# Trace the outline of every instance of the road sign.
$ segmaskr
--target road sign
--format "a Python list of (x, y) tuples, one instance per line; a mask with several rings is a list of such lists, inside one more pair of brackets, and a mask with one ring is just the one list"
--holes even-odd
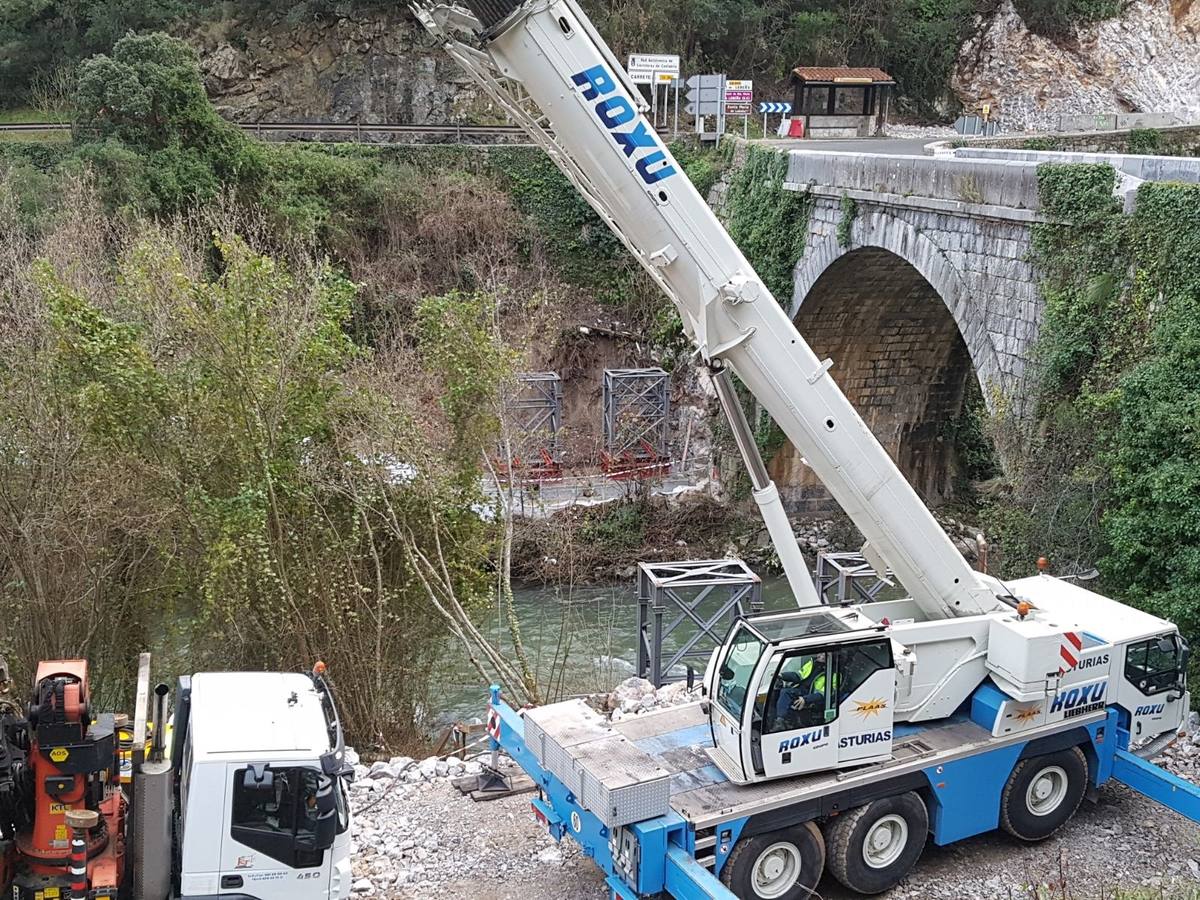
[(699, 117), (721, 115), (726, 77), (721, 74), (691, 76), (686, 83), (688, 88), (686, 112), (691, 115)]
[(629, 57), (627, 69), (631, 79), (635, 84), (661, 84), (660, 75), (665, 75), (671, 77), (679, 77), (681, 70), (679, 56), (664, 54), (633, 54)]
[(759, 113), (764, 115), (769, 114), (776, 114), (789, 115), (792, 111), (792, 104), (789, 102), (761, 102), (759, 105)]
[(751, 114), (753, 101), (753, 82), (749, 80), (731, 80), (726, 81), (724, 94), (725, 108), (726, 114), (730, 116), (747, 116)]

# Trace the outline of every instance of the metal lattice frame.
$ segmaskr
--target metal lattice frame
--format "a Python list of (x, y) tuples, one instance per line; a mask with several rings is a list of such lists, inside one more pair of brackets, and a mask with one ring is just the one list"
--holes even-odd
[(873, 569), (861, 553), (850, 552), (827, 553), (822, 551), (818, 556), (816, 570), (816, 584), (818, 595), (832, 605), (873, 601), (883, 589), (892, 585), (891, 572), (886, 572), (883, 577)]
[(606, 370), (604, 374), (603, 394), (604, 416), (604, 449), (611, 459), (630, 463), (653, 462), (669, 459), (668, 433), (669, 429), (669, 375), (660, 368), (639, 369)]
[(560, 376), (553, 372), (517, 374), (512, 394), (506, 398), (504, 406), (509, 428), (513, 467), (534, 471), (561, 467), (562, 453), (559, 436), (562, 425), (562, 409), (563, 391)]
[(696, 669), (702, 670), (713, 648), (723, 641), (730, 625), (737, 617), (762, 611), (763, 607), (761, 580), (741, 559), (724, 559), (658, 563), (640, 563), (638, 569), (638, 621), (639, 631), (637, 673), (659, 687), (670, 681), (679, 681), (686, 677), (689, 662), (700, 661)]

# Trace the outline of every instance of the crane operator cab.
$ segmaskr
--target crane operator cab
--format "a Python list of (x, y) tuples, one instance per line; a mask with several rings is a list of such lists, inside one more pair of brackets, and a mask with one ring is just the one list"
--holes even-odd
[(711, 755), (726, 776), (736, 783), (747, 783), (884, 760), (891, 756), (896, 678), (892, 642), (882, 626), (851, 610), (823, 608), (739, 619), (713, 657), (706, 675), (706, 698), (714, 745)]

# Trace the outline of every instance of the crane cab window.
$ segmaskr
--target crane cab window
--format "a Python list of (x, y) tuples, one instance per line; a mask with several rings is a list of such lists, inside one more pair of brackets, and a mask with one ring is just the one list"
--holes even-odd
[(1145, 695), (1156, 694), (1176, 687), (1180, 681), (1180, 674), (1183, 668), (1181, 649), (1176, 636), (1170, 635), (1151, 639), (1128, 646), (1125, 659), (1125, 678)]
[(305, 848), (311, 846), (316, 836), (318, 818), (317, 801), (321, 775), (316, 769), (296, 767), (274, 769), (269, 766), (253, 766), (235, 771), (231, 829), (233, 839), (293, 868), (310, 868), (321, 866), (324, 852)]
[(827, 722), (826, 711), (834, 708), (830, 701), (836, 675), (831, 666), (833, 653), (827, 650), (789, 654), (783, 658), (776, 672), (764, 709), (764, 733), (770, 734), (822, 725)]
[(716, 693), (716, 702), (734, 717), (737, 722), (741, 720), (752, 676), (765, 647), (763, 641), (747, 628), (741, 627), (730, 643), (730, 648), (720, 667)]
[(783, 656), (774, 674), (763, 711), (763, 730), (766, 735), (827, 724), (837, 719), (839, 706), (878, 671), (893, 668), (890, 641), (882, 641), (793, 651)]

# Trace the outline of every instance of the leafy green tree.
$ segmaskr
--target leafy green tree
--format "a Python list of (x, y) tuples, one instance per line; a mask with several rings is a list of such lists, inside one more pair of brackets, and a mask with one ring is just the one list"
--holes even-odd
[(0, 96), (22, 97), (36, 75), (70, 65), (91, 54), (106, 51), (127, 32), (160, 28), (182, 14), (186, 7), (183, 0), (0, 0)]
[[(205, 94), (195, 52), (185, 42), (161, 33), (121, 37), (110, 54), (93, 57), (80, 66), (77, 91), (77, 125), (83, 156), (108, 180), (121, 179), (127, 190), (145, 192), (132, 195), (153, 211), (172, 212), (214, 199), (225, 186), (241, 190), (252, 189), (262, 183), (268, 167), (262, 149), (216, 113)], [(119, 174), (128, 168), (127, 151), (139, 155), (145, 168), (136, 182)]]
[(1074, 27), (1120, 15), (1122, 6), (1121, 0), (1014, 0), (1014, 6), (1028, 27), (1036, 33), (1057, 38), (1067, 37)]

